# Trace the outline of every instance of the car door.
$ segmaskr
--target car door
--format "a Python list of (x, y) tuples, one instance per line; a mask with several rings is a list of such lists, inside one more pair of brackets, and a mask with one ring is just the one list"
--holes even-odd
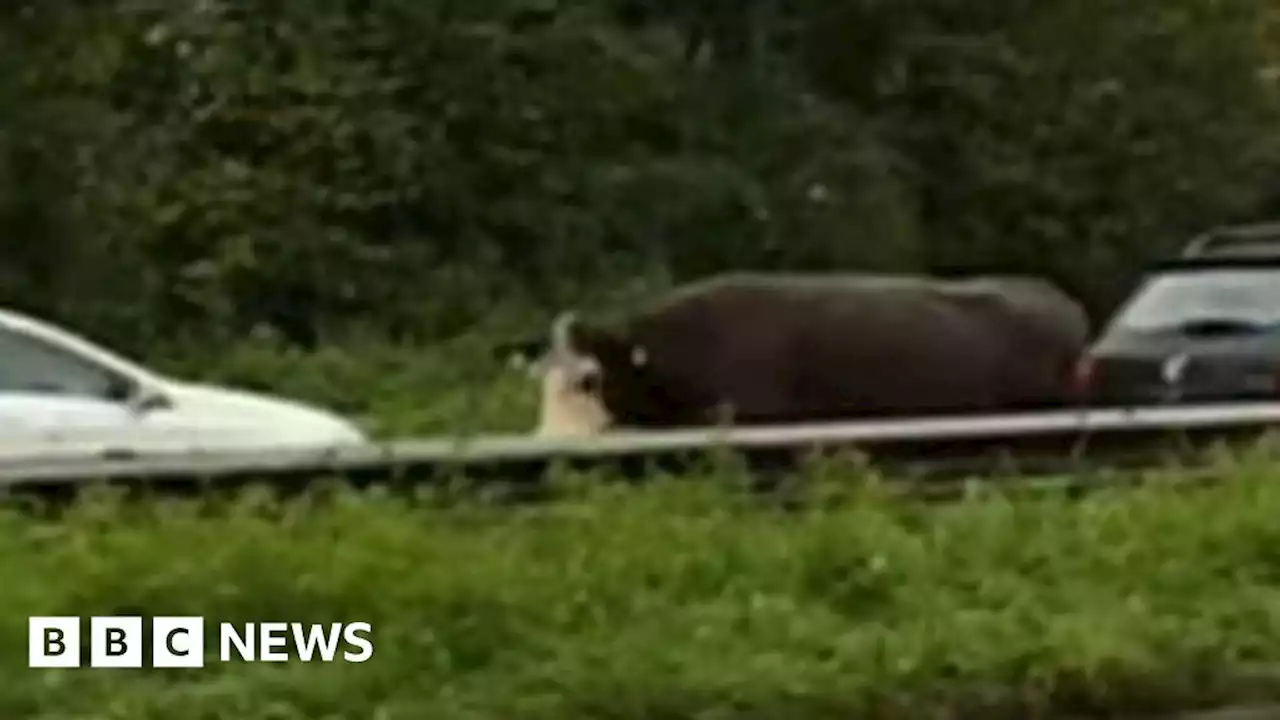
[(125, 402), (134, 385), (131, 381), (79, 354), (10, 328), (0, 328), (0, 457), (5, 456), (70, 452), (77, 447), (95, 446), (99, 448), (131, 445), (146, 427)]

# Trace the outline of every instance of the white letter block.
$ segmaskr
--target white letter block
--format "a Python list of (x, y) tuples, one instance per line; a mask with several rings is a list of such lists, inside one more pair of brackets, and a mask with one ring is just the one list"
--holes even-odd
[(184, 617), (154, 617), (152, 623), (152, 665), (157, 668), (204, 667), (204, 621), (202, 617)]
[(91, 618), (90, 655), (90, 667), (115, 668), (143, 668), (143, 627), (141, 617), (96, 616)]
[(29, 668), (72, 668), (80, 666), (80, 618), (73, 616), (35, 616), (28, 619), (28, 634)]

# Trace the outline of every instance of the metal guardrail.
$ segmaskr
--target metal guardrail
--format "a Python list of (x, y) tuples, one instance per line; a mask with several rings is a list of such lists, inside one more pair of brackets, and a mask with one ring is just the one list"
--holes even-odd
[(317, 478), (338, 475), (359, 484), (402, 481), (421, 482), (464, 474), (475, 478), (520, 481), (534, 480), (559, 461), (574, 467), (610, 466), (634, 476), (654, 467), (671, 468), (730, 449), (758, 468), (787, 469), (812, 451), (854, 448), (867, 454), (872, 462), (929, 476), (983, 473), (1010, 460), (1046, 473), (1069, 472), (1081, 466), (1150, 464), (1173, 448), (1201, 448), (1207, 442), (1257, 437), (1270, 428), (1280, 428), (1280, 401), (1187, 406), (1043, 411), (998, 415), (901, 419), (763, 427), (610, 433), (593, 439), (548, 439), (519, 435), (442, 438), (311, 449), (183, 452), (172, 446), (140, 451), (133, 459), (103, 459), (95, 456), (106, 449), (82, 446), (54, 456), (46, 452), (24, 455), (12, 449), (0, 461), (0, 487), (13, 492), (30, 491), (66, 493), (99, 479), (165, 489), (263, 481), (284, 489), (296, 489)]
[(1211, 710), (1204, 710), (1185, 713), (1169, 718), (1169, 720), (1280, 720), (1280, 704), (1271, 704), (1267, 705), (1256, 705), (1225, 707)]

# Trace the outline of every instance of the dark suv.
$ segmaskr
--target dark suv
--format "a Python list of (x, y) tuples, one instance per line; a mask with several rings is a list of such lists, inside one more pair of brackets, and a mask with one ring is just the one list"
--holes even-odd
[(1079, 363), (1075, 377), (1077, 395), (1082, 403), (1094, 406), (1112, 406), (1254, 400), (1280, 400), (1280, 223), (1219, 228), (1188, 242), (1180, 256), (1150, 267), (1138, 287), (1114, 314)]

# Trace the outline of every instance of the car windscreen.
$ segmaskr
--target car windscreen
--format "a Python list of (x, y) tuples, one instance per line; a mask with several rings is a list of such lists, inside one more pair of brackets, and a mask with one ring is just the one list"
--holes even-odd
[(1254, 331), (1280, 328), (1280, 266), (1256, 266), (1252, 267), (1212, 267), (1179, 269), (1149, 276), (1111, 320), (1109, 331), (1148, 333), (1173, 332), (1211, 332)]

